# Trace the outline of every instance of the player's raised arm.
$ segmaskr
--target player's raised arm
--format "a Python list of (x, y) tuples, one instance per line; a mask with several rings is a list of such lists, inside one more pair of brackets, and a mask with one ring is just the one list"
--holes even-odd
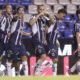
[(54, 24), (54, 20), (52, 16), (50, 14), (46, 13), (45, 12), (45, 16), (47, 16), (49, 18), (51, 23)]
[(36, 18), (31, 19), (29, 23), (31, 26), (35, 23), (36, 23), (39, 18), (40, 17), (45, 14), (43, 13), (45, 12), (42, 12), (35, 17)]

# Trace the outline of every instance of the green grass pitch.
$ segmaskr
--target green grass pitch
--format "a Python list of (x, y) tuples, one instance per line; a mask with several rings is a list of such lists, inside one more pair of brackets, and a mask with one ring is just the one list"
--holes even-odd
[(69, 76), (68, 77), (61, 75), (59, 75), (54, 77), (52, 76), (35, 76), (23, 77), (25, 76), (19, 77), (10, 77), (4, 76), (6, 77), (0, 77), (0, 80), (80, 80), (80, 76), (79, 75), (75, 75)]

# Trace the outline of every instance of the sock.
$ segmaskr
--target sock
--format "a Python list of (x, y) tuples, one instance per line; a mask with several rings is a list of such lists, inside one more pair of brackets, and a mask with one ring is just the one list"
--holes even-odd
[(7, 74), (8, 76), (12, 76), (12, 72), (11, 67), (12, 63), (8, 62), (7, 63)]
[(12, 77), (15, 77), (15, 68), (14, 66), (11, 70), (12, 71), (11, 74), (12, 72)]
[(73, 73), (76, 69), (76, 63), (75, 63), (70, 70), (70, 72), (72, 72)]
[(43, 66), (41, 68), (42, 71), (47, 68), (51, 66), (52, 64), (50, 61), (48, 62)]
[(36, 62), (36, 63), (34, 67), (33, 75), (41, 75), (40, 71), (41, 67), (43, 61), (40, 59)]
[(79, 76), (80, 74), (80, 61), (78, 61), (77, 64), (77, 72)]
[(22, 63), (24, 70), (24, 76), (28, 76), (28, 66), (27, 61), (26, 61), (22, 62)]
[(56, 63), (52, 65), (53, 75), (54, 76), (58, 75), (57, 74), (57, 63)]

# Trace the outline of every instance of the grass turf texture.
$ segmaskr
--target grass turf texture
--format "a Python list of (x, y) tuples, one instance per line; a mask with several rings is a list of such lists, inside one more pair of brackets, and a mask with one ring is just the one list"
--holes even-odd
[(80, 76), (78, 75), (73, 75), (68, 77), (61, 75), (57, 76), (54, 76), (56, 77), (50, 76), (35, 76), (23, 77), (25, 76), (19, 77), (10, 77), (4, 76), (6, 77), (0, 77), (0, 80), (80, 80)]

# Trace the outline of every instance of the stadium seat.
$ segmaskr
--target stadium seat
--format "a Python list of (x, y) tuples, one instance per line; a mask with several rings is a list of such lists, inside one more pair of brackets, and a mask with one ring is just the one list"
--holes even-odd
[[(25, 23), (24, 27), (25, 25), (24, 32), (31, 33), (32, 33), (30, 26), (29, 28), (29, 23)], [(29, 39), (33, 37), (30, 36), (23, 36), (23, 39)]]
[(62, 34), (60, 33), (62, 32), (58, 32), (58, 39), (59, 39), (63, 38)]
[(73, 37), (73, 32), (69, 31), (66, 31), (65, 34), (65, 39), (72, 39)]
[(59, 0), (59, 4), (63, 5), (67, 5), (70, 4), (70, 0)]
[(67, 14), (62, 21), (65, 22), (69, 22), (73, 19), (72, 18), (71, 14)]
[(73, 31), (74, 27), (74, 24), (76, 23), (70, 23), (69, 26), (69, 30), (72, 31)]
[(70, 14), (75, 14), (77, 9), (78, 8), (74, 5), (73, 4), (69, 4), (68, 6), (67, 4), (67, 12)]
[(45, 4), (45, 0), (34, 0), (34, 4), (37, 5)]
[(61, 5), (59, 4), (55, 4), (57, 5), (54, 5), (54, 13), (57, 13), (59, 9), (65, 8)]
[(51, 5), (59, 4), (58, 3), (58, 1), (56, 0), (46, 0), (46, 4)]
[(6, 0), (0, 0), (0, 5), (5, 5), (6, 4)]
[(80, 5), (80, 0), (71, 0), (71, 3), (76, 5)]
[(32, 4), (32, 0), (21, 0), (20, 4), (23, 5), (31, 5)]
[(77, 21), (78, 19), (78, 17), (75, 13), (74, 17), (74, 21)]
[(48, 5), (44, 5), (45, 7), (45, 12), (49, 13), (53, 13), (50, 6)]
[(18, 5), (19, 4), (18, 0), (8, 0), (8, 3), (14, 5)]
[(64, 31), (65, 33), (66, 28), (67, 28), (65, 23), (61, 22), (60, 24), (59, 22), (59, 31), (62, 32)]
[(28, 8), (28, 12), (31, 14), (37, 14), (37, 6), (35, 5), (29, 5)]
[(24, 17), (24, 22), (30, 23), (29, 22), (29, 21), (32, 15), (30, 14), (25, 14)]

